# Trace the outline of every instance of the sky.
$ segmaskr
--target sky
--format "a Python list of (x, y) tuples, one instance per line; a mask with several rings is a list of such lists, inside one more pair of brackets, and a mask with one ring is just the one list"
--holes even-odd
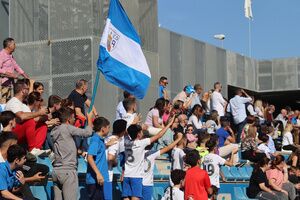
[[(221, 41), (214, 39), (214, 34), (224, 34), (226, 37), (224, 41), (224, 48), (242, 55), (249, 56), (249, 21), (244, 15), (244, 0), (158, 0), (158, 19), (160, 27), (206, 42), (213, 45), (221, 47)], [(288, 57), (300, 57), (300, 0), (252, 0), (252, 5), (253, 21), (251, 21), (251, 57), (258, 59), (287, 58)]]

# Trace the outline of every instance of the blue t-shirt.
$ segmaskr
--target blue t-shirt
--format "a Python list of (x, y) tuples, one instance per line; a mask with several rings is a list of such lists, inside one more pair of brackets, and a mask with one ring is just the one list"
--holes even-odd
[(159, 88), (159, 98), (163, 98), (164, 97), (163, 92), (165, 88), (164, 86), (160, 85)]
[(0, 163), (0, 191), (5, 190), (10, 190), (10, 191), (14, 188), (12, 187), (16, 187), (20, 186), (20, 182), (19, 181), (16, 177), (16, 173), (15, 171), (11, 171), (10, 166), (7, 160), (6, 162)]
[[(90, 145), (88, 149), (88, 155), (93, 155), (94, 160), (97, 167), (102, 175), (104, 179), (104, 181), (109, 182), (108, 167), (106, 156), (106, 147), (104, 142), (104, 138), (103, 138), (96, 133), (94, 133), (90, 141)], [(88, 184), (96, 184), (97, 182), (96, 174), (95, 173), (89, 164), (87, 167), (86, 182)]]
[(230, 135), (229, 134), (222, 126), (221, 128), (219, 128), (216, 132), (217, 135), (219, 139), (219, 147), (223, 147), (226, 140)]

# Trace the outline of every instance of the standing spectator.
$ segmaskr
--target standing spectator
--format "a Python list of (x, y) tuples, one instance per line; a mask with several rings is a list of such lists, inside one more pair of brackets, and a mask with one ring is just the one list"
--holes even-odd
[(40, 82), (34, 82), (33, 87), (33, 91), (36, 92), (40, 93), (41, 95), (42, 96), (44, 92), (44, 85)]
[(265, 117), (266, 121), (271, 122), (273, 122), (274, 119), (273, 114), (275, 111), (275, 106), (274, 105), (270, 105), (266, 107), (265, 112)]
[(20, 80), (15, 83), (14, 88), (14, 97), (9, 100), (6, 105), (6, 110), (9, 110), (15, 113), (16, 115), (22, 122), (18, 123), (13, 131), (17, 134), (18, 138), (18, 144), (27, 144), (30, 152), (35, 155), (40, 155), (46, 151), (41, 150), (43, 144), (45, 140), (47, 129), (43, 126), (38, 127), (36, 121), (33, 119), (38, 117), (43, 116), (48, 112), (46, 108), (42, 108), (34, 112), (31, 112), (30, 108), (22, 102), (28, 97), (29, 87), (25, 84), (23, 80)]
[[(15, 42), (13, 38), (6, 38), (3, 42), (3, 48), (0, 52), (0, 74), (4, 77), (0, 79), (1, 89), (1, 98), (0, 103), (6, 103), (12, 96), (12, 89), (13, 79), (15, 79), (20, 75), (24, 77), (25, 78), (29, 79), (28, 75), (26, 74), (16, 62), (12, 54), (15, 50), (16, 46)], [(17, 72), (17, 74), (14, 73)]]
[(186, 171), (185, 181), (185, 185), (184, 198), (186, 200), (192, 199), (197, 200), (204, 200), (208, 199), (208, 195), (212, 194), (212, 190), (210, 180), (207, 172), (199, 167), (200, 163), (200, 158), (199, 154), (197, 150), (193, 150), (189, 152), (188, 153), (185, 161), (190, 167), (191, 168)]
[(213, 109), (208, 117), (206, 122), (205, 125), (207, 128), (207, 132), (210, 134), (215, 134), (218, 128), (220, 128), (220, 124), (219, 119), (220, 119), (217, 111), (214, 110)]
[(212, 105), (211, 109), (214, 110), (218, 111), (219, 117), (224, 116), (225, 112), (225, 108), (227, 104), (226, 100), (223, 97), (221, 93), (222, 86), (220, 82), (216, 82), (214, 85), (214, 91), (211, 96), (211, 101)]
[(135, 124), (140, 123), (141, 118), (141, 114), (137, 114), (136, 112), (137, 108), (137, 103), (135, 98), (128, 98), (123, 101), (123, 104), (126, 111), (126, 114), (122, 116), (122, 120), (123, 118), (127, 123), (127, 129), (131, 124)]
[(171, 180), (174, 185), (173, 187), (168, 187), (164, 195), (161, 200), (171, 200), (169, 199), (178, 200), (183, 200), (184, 198), (184, 193), (181, 189), (183, 188), (185, 176), (186, 172), (182, 170), (177, 170), (179, 169), (171, 171)]
[[(86, 93), (88, 89), (88, 83), (85, 79), (81, 79), (76, 82), (76, 86), (75, 90), (72, 91), (68, 97), (68, 99), (69, 99), (74, 102), (75, 112), (75, 116), (76, 120), (75, 125), (77, 127), (84, 128), (86, 119), (85, 114), (86, 114), (85, 110), (85, 106), (90, 107), (91, 102), (86, 95)], [(74, 137), (78, 151), (79, 154), (85, 155), (86, 152), (88, 147), (86, 138), (82, 138), (79, 136), (75, 136), (77, 137)], [(93, 105), (92, 111), (94, 115), (94, 116), (98, 116), (98, 114), (94, 106)]]
[(211, 110), (212, 110), (211, 107), (211, 101), (212, 91), (208, 91), (210, 92), (205, 92), (203, 95), (201, 100), (200, 101), (202, 106), (205, 111), (205, 112), (207, 115), (210, 114)]
[(262, 158), (264, 159), (259, 160), (254, 169), (250, 178), (250, 181), (249, 186), (246, 190), (246, 193), (249, 198), (254, 198), (260, 200), (287, 200), (288, 198), (284, 193), (275, 191), (270, 188), (269, 182), (266, 175), (266, 171), (270, 168), (270, 161), (271, 160), (266, 157)]
[(281, 109), (281, 113), (277, 115), (277, 118), (276, 116), (275, 120), (280, 121), (282, 122), (283, 126), (283, 128), (285, 128), (288, 121), (288, 111), (285, 109)]
[[(183, 170), (184, 168), (184, 158), (186, 154), (184, 154), (186, 153), (182, 150), (186, 147), (187, 141), (186, 137), (182, 137), (182, 138), (177, 144), (175, 148), (173, 149), (171, 154), (172, 158), (171, 168), (172, 170), (179, 169)], [(181, 134), (180, 132), (179, 134)]]
[[(240, 143), (241, 135), (243, 129), (247, 122), (246, 118), (247, 118), (246, 112), (246, 108), (245, 104), (251, 102), (252, 100), (250, 96), (242, 89), (237, 89), (236, 92), (236, 94), (234, 98), (230, 99), (229, 107), (227, 111), (231, 112), (231, 113), (233, 117), (234, 124), (236, 125), (237, 131), (237, 143)], [(242, 97), (244, 95), (247, 97)]]
[(158, 98), (163, 98), (167, 100), (168, 98), (169, 100), (169, 95), (166, 88), (168, 84), (168, 82), (167, 77), (163, 76), (161, 77), (160, 77), (159, 81)]
[(263, 106), (263, 102), (260, 100), (256, 100), (254, 104), (254, 108), (257, 115), (262, 122), (264, 120), (264, 116), (265, 110)]
[(124, 100), (130, 98), (134, 98), (134, 96), (129, 93), (130, 92), (124, 91), (123, 94), (123, 100), (118, 103), (116, 110), (116, 120), (120, 119), (124, 119), (122, 118), (126, 115), (126, 111), (123, 104), (124, 104)]
[(190, 106), (190, 108), (192, 108), (197, 104), (201, 105), (202, 107), (200, 100), (201, 96), (200, 96), (203, 90), (200, 84), (195, 84), (194, 86), (195, 94), (192, 98), (192, 102)]
[(184, 102), (183, 103), (183, 109), (188, 109), (190, 106), (192, 102), (192, 100), (196, 95), (192, 93), (195, 93), (195, 91), (192, 85), (188, 85), (184, 87), (183, 91), (182, 91), (176, 95), (174, 99), (173, 98), (173, 103), (174, 105), (177, 100)]
[(285, 194), (287, 200), (288, 199), (294, 200), (296, 196), (296, 193), (294, 185), (288, 181), (288, 169), (286, 164), (282, 155), (277, 155), (271, 163), (271, 168), (265, 172), (269, 181), (269, 183), (272, 189), (281, 193)]

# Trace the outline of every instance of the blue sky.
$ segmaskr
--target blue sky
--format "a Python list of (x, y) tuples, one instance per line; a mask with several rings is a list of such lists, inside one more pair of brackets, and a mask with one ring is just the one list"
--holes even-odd
[[(221, 46), (221, 42), (214, 39), (213, 35), (220, 33), (226, 34), (226, 38), (224, 42), (224, 48), (247, 56), (249, 55), (248, 40), (248, 19), (244, 17), (244, 0), (158, 0), (158, 17), (160, 26), (173, 31), (217, 46)], [(300, 0), (252, 0), (252, 10), (254, 19), (251, 24), (252, 46), (252, 57), (259, 59), (282, 58), (300, 56)]]

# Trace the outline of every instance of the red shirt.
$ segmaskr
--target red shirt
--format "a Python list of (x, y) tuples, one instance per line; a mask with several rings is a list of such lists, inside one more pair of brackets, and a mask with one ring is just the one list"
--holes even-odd
[[(211, 187), (211, 185), (209, 177), (206, 171), (204, 170), (203, 170), (197, 166), (196, 166), (192, 168), (191, 168), (188, 170), (187, 170), (185, 178), (185, 200), (190, 200), (190, 199), (195, 200), (207, 200), (208, 198), (207, 189)], [(193, 197), (191, 198), (189, 199), (189, 197)]]

